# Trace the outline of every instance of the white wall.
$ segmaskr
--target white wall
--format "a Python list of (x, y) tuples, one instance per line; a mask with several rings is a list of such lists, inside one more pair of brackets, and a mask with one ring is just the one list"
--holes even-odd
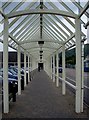
[(37, 68), (37, 64), (36, 59), (32, 58), (32, 70), (36, 69)]

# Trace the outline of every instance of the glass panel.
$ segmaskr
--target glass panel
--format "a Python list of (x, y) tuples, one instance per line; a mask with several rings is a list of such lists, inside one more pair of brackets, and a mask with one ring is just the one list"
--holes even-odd
[(50, 16), (53, 18), (57, 25), (59, 25), (70, 37), (70, 34), (59, 22), (55, 20), (56, 19), (52, 17), (54, 16)]
[(10, 19), (9, 20), (9, 24), (14, 20), (17, 18), (15, 17)]
[(18, 2), (13, 2), (7, 6), (4, 10), (4, 13), (7, 14), (11, 12), (18, 4)]
[[(14, 33), (13, 35), (15, 35), (23, 28), (26, 23), (29, 23), (27, 22), (31, 20), (30, 19), (34, 16), (36, 15), (32, 15), (30, 16), (29, 16), (28, 20), (21, 25)], [(22, 23), (24, 20), (23, 18)], [(26, 15), (25, 18), (27, 17)], [(18, 27), (18, 26), (17, 25), (17, 27)]]
[(53, 9), (53, 7), (49, 5), (49, 3), (45, 1), (44, 4), (48, 9)]
[[(75, 30), (73, 26), (72, 28), (72, 26), (68, 21), (67, 23), (67, 19), (66, 21), (62, 16), (56, 16), (65, 24), (63, 25), (66, 25), (74, 34)], [(60, 18), (61, 18), (62, 19), (60, 19)]]
[(86, 15), (83, 14), (81, 17), (81, 20), (85, 23), (87, 23), (87, 19)]
[(83, 24), (81, 24), (81, 29), (83, 33), (87, 36), (87, 29), (85, 29)]
[(80, 4), (83, 8), (85, 6), (88, 1), (89, 0), (80, 0)]
[[(60, 2), (56, 1), (52, 3), (54, 4), (54, 5), (61, 10), (66, 11), (67, 11), (66, 8), (61, 5)], [(54, 0), (49, 0), (52, 2)]]
[[(3, 23), (0, 23), (0, 34), (2, 32), (3, 28)], [(2, 16), (0, 14), (0, 19), (2, 19)]]
[[(66, 0), (65, 4), (76, 14), (78, 14), (78, 8), (70, 1), (72, 0), (68, 0), (68, 3), (67, 0)], [(65, 0), (61, 0), (63, 1)]]
[(23, 21), (23, 19), (27, 16), (21, 16), (23, 17), (19, 17), (21, 18), (17, 20), (14, 24), (14, 25), (11, 26), (9, 30), (10, 33), (14, 28), (18, 26), (21, 21)]
[(35, 2), (37, 3), (30, 8), (31, 9), (35, 9), (39, 4), (39, 2)]
[(75, 19), (68, 17), (69, 21), (70, 19), (72, 23), (73, 22), (75, 25)]

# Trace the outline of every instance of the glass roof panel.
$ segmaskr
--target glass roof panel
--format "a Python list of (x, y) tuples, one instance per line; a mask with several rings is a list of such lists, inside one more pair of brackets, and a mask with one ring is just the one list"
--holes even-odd
[[(3, 23), (0, 23), (0, 34), (2, 32), (3, 28)], [(0, 17), (1, 18), (2, 18), (1, 14)]]
[(80, 4), (83, 8), (85, 5), (88, 1), (89, 0), (87, 0), (75, 0), (76, 2), (80, 2)]
[(87, 23), (87, 19), (86, 15), (83, 14), (81, 17), (81, 20), (85, 23)]
[(17, 18), (15, 17), (10, 19), (9, 20), (9, 24), (14, 20)]
[(18, 7), (20, 8), (15, 11), (21, 11), (25, 9), (29, 6), (30, 2), (25, 2), (20, 6), (22, 7)]
[[(61, 16), (56, 15), (68, 28), (74, 33), (75, 31), (74, 27), (72, 27), (72, 25), (66, 20)], [(61, 18), (62, 19), (60, 19), (60, 18)]]
[(11, 12), (18, 4), (18, 2), (13, 2), (7, 6), (4, 10), (4, 13), (7, 14)]
[[(67, 0), (66, 0), (65, 4), (76, 14), (78, 14), (78, 9), (71, 1), (73, 0), (68, 0), (68, 3), (67, 1)], [(65, 0), (61, 0), (63, 1)]]
[(29, 29), (29, 28), (33, 28), (31, 26), (31, 24), (34, 24), (32, 23), (36, 20), (33, 20), (33, 22), (29, 23), (19, 34), (18, 36), (16, 34), (16, 37), (20, 36), (21, 34), (25, 34), (23, 33)]
[(29, 9), (35, 9), (39, 4), (39, 2), (35, 2), (37, 3)]
[(26, 16), (21, 16), (23, 17), (19, 17), (21, 18), (19, 19), (10, 27), (9, 32), (10, 32), (16, 27), (20, 24), (20, 21), (21, 23)]
[[(26, 24), (30, 21), (33, 16), (36, 16), (34, 15), (30, 15), (27, 21), (24, 22), (13, 34), (14, 35), (16, 35)], [(25, 16), (25, 18), (27, 17), (29, 16)], [(22, 23), (24, 20), (23, 18)], [(17, 27), (18, 27), (18, 26), (17, 25)]]
[[(54, 5), (61, 10), (66, 11), (68, 11), (64, 8), (66, 7), (64, 7), (60, 4), (61, 3), (57, 1), (61, 1), (59, 0), (58, 0), (55, 2), (53, 2)], [(49, 0), (52, 2), (54, 0)]]
[(81, 24), (81, 30), (87, 37), (87, 28), (86, 30), (83, 24)]
[(73, 22), (75, 25), (75, 19), (68, 17), (69, 21), (70, 19), (72, 23)]
[(53, 7), (48, 4), (49, 3), (45, 1), (44, 4), (48, 9), (53, 9)]
[(54, 22), (55, 21), (57, 25), (61, 27), (69, 36), (71, 34), (62, 26), (64, 25), (60, 25), (62, 24), (56, 20), (55, 20), (56, 19), (52, 16), (51, 16), (53, 20), (54, 18)]

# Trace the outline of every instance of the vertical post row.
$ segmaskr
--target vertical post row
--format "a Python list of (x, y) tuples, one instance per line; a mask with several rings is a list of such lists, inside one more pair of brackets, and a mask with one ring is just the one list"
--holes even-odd
[(26, 51), (24, 51), (24, 86), (26, 86)]
[(53, 54), (53, 82), (55, 82), (55, 56)]
[(56, 87), (59, 87), (59, 59), (58, 52), (56, 52), (56, 65), (57, 63), (56, 67), (57, 71), (56, 76), (57, 74), (56, 81)]
[(3, 42), (3, 92), (4, 90), (3, 95), (3, 101), (4, 105), (3, 103), (3, 109), (4, 111), (2, 112), (7, 113), (9, 112), (9, 97), (8, 84), (8, 33), (9, 25), (8, 20), (6, 17), (4, 20), (4, 32), (3, 36), (4, 34), (3, 39), (4, 39)]
[(30, 82), (30, 74), (29, 63), (29, 53), (28, 55), (28, 82)]
[(76, 45), (76, 88), (77, 86), (76, 95), (76, 104), (75, 111), (78, 113), (82, 112), (81, 111), (81, 79), (82, 81), (81, 75), (82, 77), (81, 70), (81, 61), (82, 63), (81, 58), (81, 34), (80, 23), (80, 19), (77, 19), (76, 17), (75, 24), (75, 31), (76, 29), (75, 33)]
[(20, 56), (21, 58), (20, 53), (20, 46), (18, 46), (18, 95), (21, 95), (21, 64), (20, 59), (21, 61)]
[[(65, 79), (65, 45), (62, 45), (62, 76), (63, 80), (66, 80)], [(62, 81), (62, 94), (65, 95), (66, 91), (66, 87), (65, 89), (66, 85), (65, 82), (66, 81)]]

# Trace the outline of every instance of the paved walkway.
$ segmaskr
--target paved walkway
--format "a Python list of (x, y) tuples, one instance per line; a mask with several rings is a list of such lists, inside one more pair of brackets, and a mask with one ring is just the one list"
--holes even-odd
[(17, 102), (13, 103), (11, 101), (10, 106), (10, 110), (9, 114), (3, 114), (3, 118), (84, 118), (88, 117), (88, 110), (84, 105), (84, 113), (80, 114), (76, 114), (74, 108), (74, 103), (75, 103), (74, 99), (74, 95), (68, 90), (65, 96), (62, 96), (61, 91), (61, 83), (59, 88), (57, 88), (50, 78), (47, 75), (44, 71), (38, 72), (39, 71), (35, 71), (35, 73), (33, 79), (28, 85), (25, 89), (26, 90), (22, 91), (22, 95), (18, 96), (17, 97)]

